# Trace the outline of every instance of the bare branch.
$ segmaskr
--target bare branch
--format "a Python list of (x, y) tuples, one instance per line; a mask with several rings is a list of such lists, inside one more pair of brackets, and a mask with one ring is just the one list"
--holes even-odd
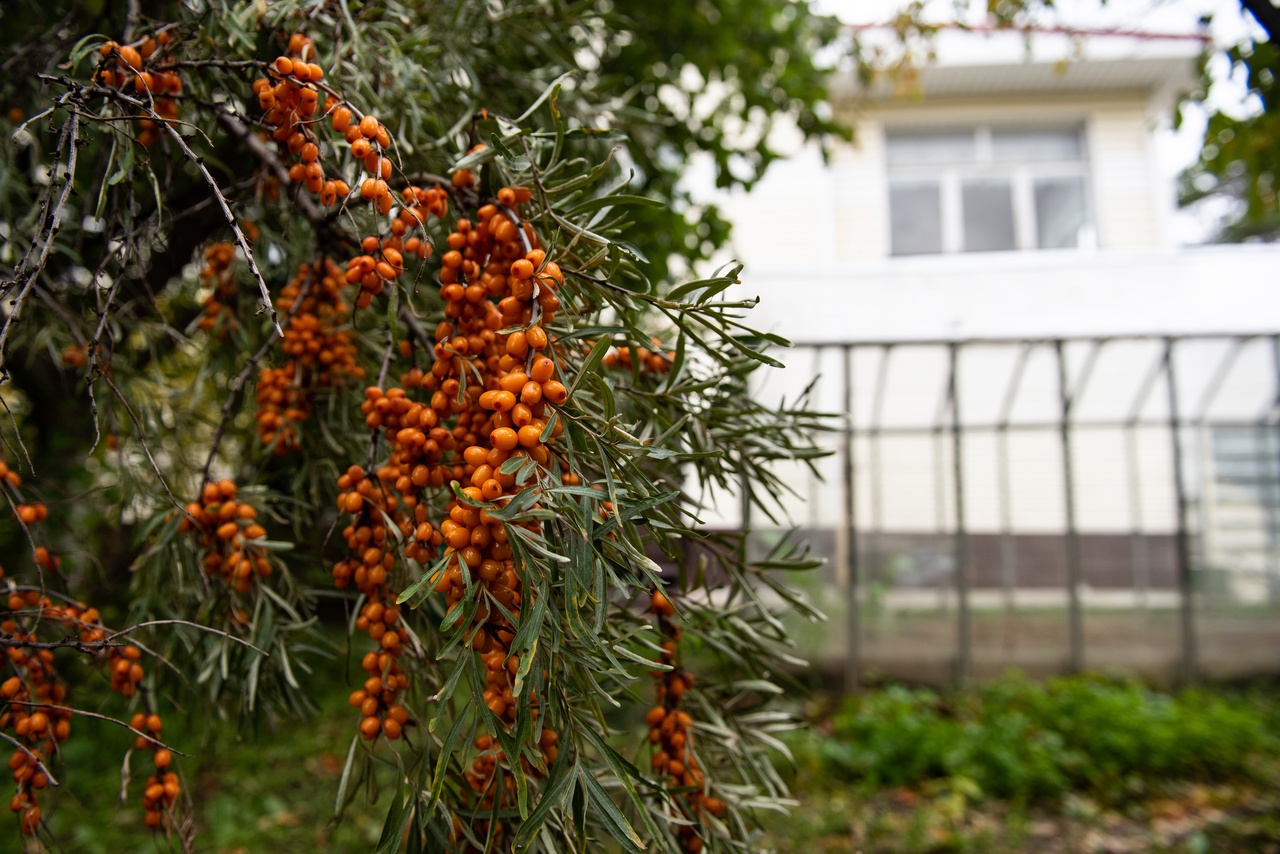
[[(4, 358), (4, 348), (14, 322), (19, 316), (25, 300), (46, 263), (55, 238), (61, 226), (63, 214), (74, 188), (78, 146), (79, 112), (72, 110), (62, 131), (58, 145), (58, 155), (51, 168), (50, 180), (42, 206), (41, 222), (45, 224), (25, 256), (19, 264), (13, 280), (0, 285), (0, 293), (6, 293), (20, 283), (21, 289), (15, 298), (0, 330), (0, 383), (7, 379), (8, 371)], [(52, 198), (60, 180), (58, 174), (63, 152), (66, 152), (66, 172), (58, 199), (55, 203)], [(68, 94), (60, 103), (70, 99)], [(36, 260), (30, 262), (34, 251)]]
[(179, 756), (188, 757), (189, 755), (159, 740), (154, 734), (140, 731), (121, 720), (105, 715), (78, 708), (51, 704), (46, 702), (34, 702), (11, 699), (6, 702), (13, 704), (52, 710), (69, 712), (75, 715), (102, 720), (124, 728), (161, 748), (166, 749)]
[[(218, 203), (223, 215), (246, 259), (259, 287), (262, 304), (259, 314), (266, 312), (271, 319), (278, 335), (284, 336), (265, 281), (258, 267), (250, 246), (217, 181), (209, 171), (202, 156), (196, 154), (190, 147), (171, 119), (167, 119), (157, 114), (148, 103), (115, 90), (97, 86), (83, 86), (63, 76), (56, 81), (79, 92), (91, 92), (128, 105), (140, 111), (171, 137), (187, 159), (195, 165)], [(45, 74), (40, 77), (48, 79)]]
[(271, 657), (269, 653), (249, 642), (218, 629), (193, 622), (177, 619), (166, 619), (162, 620), (146, 621), (116, 632), (108, 636), (106, 640), (109, 641), (117, 637), (124, 636), (141, 628), (160, 625), (183, 625), (221, 636), (247, 647), (265, 657)]
[(172, 504), (182, 513), (195, 521), (186, 510), (185, 506), (178, 501), (170, 489), (147, 443), (143, 426), (126, 399), (107, 374), (99, 372), (99, 377), (106, 382), (109, 387), (124, 407), (134, 425), (140, 443)]

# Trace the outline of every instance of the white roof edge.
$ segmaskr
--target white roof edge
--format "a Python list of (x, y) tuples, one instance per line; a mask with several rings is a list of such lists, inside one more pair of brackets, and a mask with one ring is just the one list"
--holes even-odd
[(835, 74), (829, 82), (832, 98), (837, 104), (866, 99), (881, 104), (901, 103), (912, 104), (978, 97), (1047, 94), (1098, 94), (1127, 92), (1155, 94), (1191, 88), (1196, 80), (1194, 54), (1116, 59), (1082, 59), (1058, 62), (1019, 62), (992, 64), (955, 64), (927, 66), (919, 71), (919, 84), (908, 96), (897, 95), (889, 83), (874, 84), (870, 89), (862, 87), (850, 73)]

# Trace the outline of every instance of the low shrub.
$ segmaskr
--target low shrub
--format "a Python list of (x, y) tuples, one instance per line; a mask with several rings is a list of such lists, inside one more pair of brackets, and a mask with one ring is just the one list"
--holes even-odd
[(1252, 777), (1258, 757), (1280, 755), (1280, 741), (1275, 724), (1280, 715), (1273, 695), (1237, 695), (1198, 689), (1174, 695), (1153, 691), (1138, 683), (1091, 677), (1062, 678), (1040, 683), (1015, 676), (978, 688), (941, 694), (927, 689), (893, 686), (848, 699), (827, 723), (798, 742), (802, 763), (870, 790), (888, 787), (914, 787), (939, 778), (967, 779), (985, 795), (1020, 801), (1047, 799), (1071, 791), (1085, 791), (1107, 798), (1145, 790), (1169, 780), (1219, 781)]

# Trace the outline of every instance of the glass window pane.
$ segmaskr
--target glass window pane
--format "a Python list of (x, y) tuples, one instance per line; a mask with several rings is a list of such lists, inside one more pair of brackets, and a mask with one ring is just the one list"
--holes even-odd
[(1005, 179), (973, 179), (963, 181), (961, 186), (964, 244), (964, 251), (985, 251), (1012, 250), (1016, 248), (1016, 243), (1011, 181)]
[(911, 133), (890, 133), (887, 137), (887, 163), (891, 166), (972, 162), (976, 155), (975, 134), (971, 131), (959, 132)]
[(942, 251), (942, 229), (940, 188), (938, 182), (905, 182), (897, 181), (890, 184), (891, 255), (904, 255), (938, 253)]
[(1076, 130), (1042, 130), (1002, 131), (998, 130), (992, 132), (992, 153), (996, 162), (1014, 160), (1027, 161), (1064, 160), (1078, 160), (1083, 158), (1083, 148), (1080, 131)]
[(1038, 246), (1043, 249), (1072, 248), (1080, 246), (1080, 231), (1086, 224), (1084, 177), (1063, 177), (1065, 178), (1036, 179), (1034, 183), (1034, 195)]

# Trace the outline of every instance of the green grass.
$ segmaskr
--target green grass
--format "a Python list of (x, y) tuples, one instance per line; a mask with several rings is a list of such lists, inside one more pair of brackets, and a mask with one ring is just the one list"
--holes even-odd
[(1149, 690), (1136, 682), (1085, 678), (1062, 678), (1040, 683), (1013, 677), (971, 691), (945, 693), (894, 686), (852, 698), (824, 723), (829, 738), (812, 731), (795, 742), (810, 769), (868, 790), (918, 785), (935, 780), (964, 779), (979, 793), (1026, 803), (1079, 791), (1105, 799), (1140, 794), (1156, 782), (1179, 779), (1212, 782), (1251, 778), (1258, 757), (1280, 758), (1280, 705), (1269, 695), (1230, 695), (1200, 690), (1171, 695)]
[[(177, 760), (185, 792), (191, 798), (198, 852), (332, 851), (370, 851), (380, 835), (388, 798), (373, 806), (362, 791), (337, 823), (332, 818), (346, 755), (359, 717), (345, 700), (350, 689), (335, 672), (343, 667), (342, 659), (319, 663), (311, 686), (321, 710), (312, 720), (237, 732), (233, 723), (207, 724), (196, 730), (183, 725), (182, 714), (166, 715), (165, 742), (192, 755)], [(129, 785), (127, 803), (120, 804), (122, 758), (134, 739), (128, 731), (101, 721), (77, 718), (60, 765), (54, 766), (63, 790), (41, 797), (56, 849), (71, 854), (117, 854), (128, 851), (181, 850), (176, 840), (155, 836), (144, 825), (140, 791), (150, 768), (150, 753), (136, 750), (129, 759), (135, 775)], [(99, 711), (121, 717), (118, 698), (108, 698)], [(393, 769), (388, 764), (376, 775), (385, 787), (394, 777)]]
[(769, 823), (770, 833), (762, 845), (786, 852), (854, 851), (914, 854), (929, 852), (982, 852), (992, 854), (1117, 851), (1157, 854), (1280, 854), (1280, 697), (1273, 691), (1236, 692), (1206, 689), (1171, 695), (1152, 691), (1135, 682), (1081, 677), (1039, 683), (1012, 677), (969, 691), (941, 692), (892, 685), (850, 699), (790, 741), (797, 760), (791, 778), (801, 807)]

